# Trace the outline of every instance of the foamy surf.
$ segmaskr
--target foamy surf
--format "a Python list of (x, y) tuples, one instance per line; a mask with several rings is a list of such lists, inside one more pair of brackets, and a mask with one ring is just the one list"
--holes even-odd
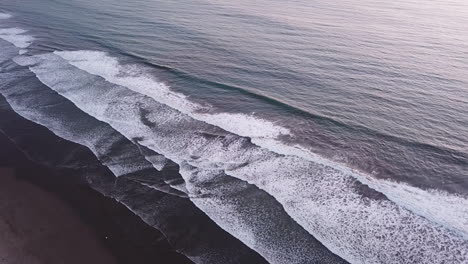
[[(169, 86), (156, 80), (135, 65), (123, 65), (119, 63), (118, 59), (110, 56), (106, 53), (98, 51), (64, 51), (55, 53), (63, 58), (73, 65), (91, 74), (100, 76), (112, 83), (126, 87), (136, 92), (149, 96), (158, 102), (169, 106), (193, 118), (221, 128), (240, 136), (252, 138), (252, 143), (280, 154), (293, 155), (334, 168), (352, 176), (362, 183), (368, 185), (375, 190), (384, 194), (392, 201), (416, 213), (455, 231), (468, 238), (468, 198), (439, 191), (424, 190), (409, 186), (403, 183), (397, 183), (377, 179), (317, 155), (299, 146), (288, 146), (276, 139), (281, 135), (290, 135), (291, 131), (269, 121), (245, 114), (221, 113), (212, 114), (200, 113), (200, 109), (206, 108), (190, 101), (185, 95), (171, 91)], [(441, 201), (438, 203), (427, 201)], [(410, 187), (414, 191), (408, 191)]]
[(12, 18), (12, 15), (7, 13), (0, 13), (0, 19), (7, 19)]
[(200, 113), (211, 109), (211, 107), (202, 106), (190, 101), (185, 95), (172, 91), (169, 86), (156, 80), (142, 69), (133, 65), (123, 65), (114, 57), (109, 56), (107, 53), (99, 51), (58, 51), (53, 52), (66, 60), (71, 64), (91, 74), (100, 76), (112, 83), (124, 86), (132, 90), (150, 97), (161, 103), (165, 104), (186, 114), (193, 118), (219, 127), (238, 135), (253, 138), (275, 138), (281, 135), (289, 134), (290, 131), (269, 121), (254, 116), (237, 113)]
[(29, 35), (24, 35), (28, 31), (18, 28), (0, 28), (0, 38), (11, 43), (17, 47), (21, 49), (23, 49), (19, 51), (20, 54), (24, 52), (21, 51), (31, 45), (34, 39), (33, 37)]
[(429, 219), (434, 222), (438, 223), (454, 231), (468, 239), (468, 197), (460, 195), (448, 193), (444, 191), (432, 189), (424, 190), (401, 182), (397, 182), (376, 178), (320, 156), (298, 145), (292, 146), (288, 146), (276, 140), (260, 139), (256, 139), (252, 142), (280, 154), (286, 155), (295, 156), (326, 166), (332, 167), (345, 174), (350, 175), (362, 183), (383, 194), (390, 200), (404, 207), (413, 212)]
[(80, 108), (98, 119), (106, 122), (129, 138), (140, 138), (139, 143), (175, 161), (180, 165), (186, 163), (202, 171), (221, 170), (227, 174), (256, 185), (276, 198), (288, 213), (294, 219), (332, 251), (353, 263), (463, 263), (468, 259), (467, 242), (462, 236), (427, 218), (422, 217), (389, 200), (367, 198), (358, 191), (358, 182), (351, 175), (330, 166), (326, 166), (300, 157), (280, 155), (252, 144), (247, 140), (197, 120), (124, 87), (110, 84), (70, 65), (60, 57), (53, 54), (46, 54), (18, 60), (19, 63), (27, 64), (43, 83), (73, 102)]
[(287, 215), (281, 205), (269, 195), (254, 186), (234, 178), (226, 176), (222, 170), (205, 170), (194, 167), (185, 161), (180, 167), (180, 173), (184, 177), (192, 202), (203, 211), (221, 227), (260, 254), (270, 263), (274, 264), (291, 263), (297, 264), (316, 263), (345, 263), (343, 260), (334, 255)]
[[(23, 29), (17, 28), (0, 28), (0, 39), (2, 39), (6, 41), (11, 43), (21, 49), (17, 52), (21, 55), (25, 54), (27, 52), (26, 48), (30, 46), (34, 40), (32, 36), (25, 34), (28, 31)], [(10, 14), (4, 13), (0, 13), (0, 20), (3, 19), (8, 19), (12, 17), (12, 15)]]

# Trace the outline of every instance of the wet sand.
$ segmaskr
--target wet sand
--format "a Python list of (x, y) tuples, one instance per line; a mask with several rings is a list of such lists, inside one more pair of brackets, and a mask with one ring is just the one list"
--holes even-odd
[(184, 264), (191, 263), (186, 257), (174, 252), (161, 233), (148, 225), (122, 205), (114, 200), (106, 197), (92, 189), (72, 170), (59, 170), (42, 166), (27, 159), (4, 134), (0, 133), (0, 264), (34, 264), (38, 263), (57, 264), (92, 263), (107, 264), (115, 263), (126, 264), (155, 264), (159, 263)]
[(76, 213), (65, 203), (53, 195), (25, 181), (15, 177), (15, 170), (11, 169), (0, 168), (0, 263), (4, 264), (23, 263), (27, 264), (46, 263), (54, 264), (63, 263), (75, 264), (84, 263), (95, 263), (110, 264), (117, 263), (110, 250), (105, 247), (95, 233), (82, 222)]

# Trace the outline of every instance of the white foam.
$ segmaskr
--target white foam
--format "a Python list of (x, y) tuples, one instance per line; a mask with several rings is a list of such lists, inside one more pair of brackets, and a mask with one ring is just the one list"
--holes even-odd
[[(245, 166), (229, 173), (255, 184), (275, 196), (284, 206), (288, 213), (330, 249), (352, 263), (458, 263), (468, 260), (467, 241), (456, 234), (422, 217), (418, 216), (398, 205), (388, 200), (374, 200), (362, 197), (356, 189), (352, 178), (330, 167), (304, 163), (301, 159), (294, 157), (279, 157), (255, 163), (255, 166)], [(443, 250), (439, 249), (444, 246), (448, 247)]]
[[(117, 86), (110, 86), (104, 82), (86, 76), (51, 54), (38, 56), (40, 62), (31, 68), (44, 83), (73, 102), (80, 108), (97, 118), (108, 123), (117, 130), (131, 138), (139, 137), (141, 144), (159, 153), (180, 164), (186, 163), (202, 171), (213, 170), (222, 170), (227, 174), (256, 185), (276, 198), (294, 219), (331, 250), (352, 263), (465, 263), (468, 259), (468, 242), (464, 237), (433, 221), (432, 217), (441, 217), (441, 214), (424, 218), (389, 200), (374, 200), (363, 197), (356, 188), (356, 176), (334, 166), (322, 165), (328, 161), (313, 160), (309, 157), (299, 157), (302, 153), (293, 153), (298, 149), (284, 148), (274, 141), (258, 138), (254, 140), (258, 144), (273, 144), (270, 148), (276, 148), (277, 152), (285, 151), (295, 155), (279, 155), (264, 148), (260, 148), (237, 136), (227, 133), (215, 138), (207, 138), (198, 132), (212, 132), (214, 128), (137, 94)], [(145, 108), (144, 121), (140, 110)], [(375, 183), (376, 188), (387, 189)], [(245, 234), (244, 239), (249, 242), (249, 236)], [(147, 125), (148, 121), (157, 125), (153, 126)], [(416, 204), (424, 208), (425, 203)], [(457, 222), (446, 221), (446, 225)], [(388, 192), (397, 188), (389, 187)], [(408, 202), (407, 206), (415, 206)]]
[(12, 17), (12, 15), (7, 13), (0, 13), (0, 19), (8, 19)]
[(145, 159), (149, 161), (153, 166), (156, 170), (160, 171), (163, 169), (167, 162), (167, 160), (164, 156), (160, 155), (145, 155)]
[(278, 126), (271, 122), (254, 116), (253, 115), (221, 113), (216, 114), (200, 113), (201, 110), (206, 112), (207, 108), (189, 101), (185, 95), (171, 91), (167, 85), (156, 80), (151, 76), (134, 67), (121, 65), (117, 59), (108, 55), (107, 53), (98, 51), (62, 51), (60, 52), (54, 52), (75, 66), (94, 75), (98, 75), (104, 78), (109, 82), (124, 86), (142, 94), (149, 96), (159, 102), (165, 104), (186, 114), (194, 118), (219, 127), (236, 134), (247, 137), (256, 138), (274, 138), (280, 135), (290, 133), (288, 129)]
[(21, 49), (24, 49), (31, 45), (34, 39), (33, 37), (28, 35), (23, 35), (28, 31), (18, 28), (4, 28), (0, 29), (0, 38), (11, 43), (17, 47)]
[(300, 146), (287, 146), (275, 140), (256, 139), (254, 143), (280, 154), (297, 156), (316, 163), (332, 167), (348, 175), (352, 176), (362, 183), (386, 195), (389, 199), (406, 208), (416, 213), (457, 232), (468, 240), (468, 198), (460, 195), (452, 194), (439, 190), (425, 190), (411, 186), (401, 182), (396, 182), (388, 180), (380, 179), (362, 173), (338, 163), (322, 157)]
[(17, 28), (0, 28), (0, 35), (16, 35), (26, 33), (27, 31), (23, 29)]
[(267, 194), (242, 181), (225, 176), (222, 170), (204, 170), (190, 166), (187, 162), (182, 162), (180, 172), (187, 184), (187, 189), (190, 193), (191, 201), (217, 223), (222, 228), (264, 257), (269, 263), (276, 264), (289, 263), (293, 264), (312, 263), (343, 263), (343, 261), (332, 254), (286, 214), (280, 204)]

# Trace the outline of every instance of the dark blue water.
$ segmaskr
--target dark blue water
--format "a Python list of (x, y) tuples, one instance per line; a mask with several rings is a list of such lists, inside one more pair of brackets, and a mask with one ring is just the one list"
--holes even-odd
[[(56, 135), (87, 147), (98, 157), (112, 153), (118, 162), (105, 163), (118, 178), (143, 169), (134, 160), (144, 159), (156, 169), (173, 168), (169, 179), (153, 179), (158, 190), (171, 195), (186, 197), (220, 227), (271, 263), (310, 263), (314, 261), (341, 262), (338, 256), (351, 263), (463, 263), (467, 262), (468, 208), (468, 4), (462, 1), (343, 1), (335, 3), (324, 1), (146, 1), (32, 1), (1, 0), (0, 36), (12, 52), (3, 52), (2, 74), (10, 78), (19, 67), (36, 77), (35, 83), (71, 104), (77, 112), (47, 111), (50, 98), (32, 101), (24, 94), (13, 93), (17, 88), (0, 91), (15, 112), (26, 118), (48, 128)], [(114, 146), (124, 144), (102, 132), (105, 127), (138, 147), (125, 155), (90, 137), (107, 138)], [(188, 256), (195, 262), (221, 262), (220, 253), (203, 257)], [(76, 130), (89, 117), (104, 125), (91, 125), (86, 135)], [(9, 82), (16, 87), (21, 77)]]

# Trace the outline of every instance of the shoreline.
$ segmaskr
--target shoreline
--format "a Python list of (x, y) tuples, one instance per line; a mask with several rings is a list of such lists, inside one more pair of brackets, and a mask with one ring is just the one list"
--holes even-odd
[[(4, 134), (0, 133), (0, 192), (3, 196), (0, 208), (0, 231), (3, 232), (2, 223), (8, 222), (11, 230), (26, 228), (29, 232), (18, 234), (10, 233), (8, 237), (4, 236), (0, 239), (0, 252), (9, 250), (10, 254), (3, 254), (2, 264), (17, 263), (15, 258), (24, 257), (29, 254), (30, 259), (42, 259), (50, 264), (61, 263), (75, 260), (79, 263), (120, 263), (124, 264), (137, 263), (192, 263), (186, 257), (173, 251), (168, 243), (160, 232), (145, 223), (124, 206), (112, 199), (104, 196), (91, 188), (75, 173), (71, 170), (63, 169), (57, 170), (44, 167), (28, 160)], [(28, 250), (16, 246), (14, 250), (7, 247), (10, 240), (29, 242)], [(8, 204), (9, 211), (2, 211), (3, 204)], [(12, 210), (18, 212), (18, 217), (12, 218)], [(34, 219), (43, 219), (41, 227)], [(21, 201), (22, 206), (15, 205), (14, 201)], [(73, 223), (74, 228), (63, 228)], [(45, 263), (28, 261), (25, 263)], [(61, 208), (54, 211), (54, 207)], [(54, 243), (58, 244), (54, 250)], [(42, 229), (45, 233), (37, 231)]]
[(2, 236), (0, 240), (0, 262), (5, 264), (14, 263), (27, 263), (31, 264), (50, 263), (92, 263), (113, 264), (118, 263), (110, 251), (93, 231), (77, 215), (75, 211), (62, 200), (30, 183), (21, 179), (16, 176), (16, 170), (11, 168), (0, 168), (0, 232)]

